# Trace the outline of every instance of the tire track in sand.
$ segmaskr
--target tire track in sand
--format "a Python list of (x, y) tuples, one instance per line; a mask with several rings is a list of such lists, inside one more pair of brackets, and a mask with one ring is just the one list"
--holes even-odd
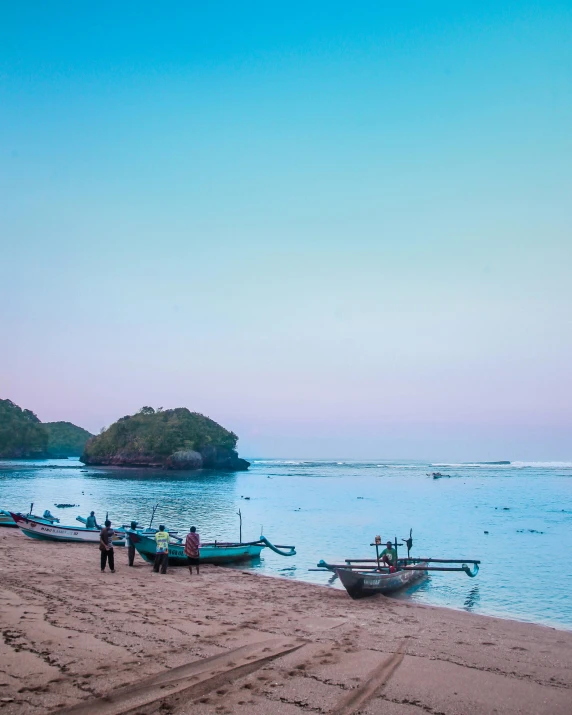
[(390, 657), (375, 668), (364, 683), (350, 693), (335, 709), (331, 711), (331, 715), (351, 715), (368, 701), (376, 695), (379, 690), (385, 686), (398, 668), (405, 657), (406, 645), (405, 639), (403, 639), (395, 652)]

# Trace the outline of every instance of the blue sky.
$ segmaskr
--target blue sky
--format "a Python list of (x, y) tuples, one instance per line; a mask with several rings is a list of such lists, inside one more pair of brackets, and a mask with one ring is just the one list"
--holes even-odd
[(0, 8), (0, 287), (1, 313), (0, 392), (45, 419), (69, 419), (94, 431), (145, 404), (169, 407), (184, 405), (209, 415), (239, 433), (241, 452), (263, 456), (461, 459), (571, 459), (572, 245), (571, 234), (572, 16), (570, 3), (375, 2), (347, 3), (100, 3), (84, 8), (75, 3), (26, 3)]

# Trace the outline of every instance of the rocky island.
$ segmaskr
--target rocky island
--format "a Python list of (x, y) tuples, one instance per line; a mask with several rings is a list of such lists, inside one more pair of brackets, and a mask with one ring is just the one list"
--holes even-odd
[(27, 409), (23, 409), (8, 399), (0, 399), (0, 458), (9, 459), (37, 459), (77, 457), (81, 454), (88, 439), (93, 436), (90, 432), (69, 422), (54, 422), (42, 423), (33, 411)]
[(166, 410), (143, 407), (137, 414), (123, 417), (87, 442), (80, 460), (89, 465), (128, 467), (150, 467), (183, 470), (214, 469), (232, 471), (246, 470), (250, 465), (249, 461), (239, 458), (235, 448), (238, 436), (204, 415), (181, 408)]

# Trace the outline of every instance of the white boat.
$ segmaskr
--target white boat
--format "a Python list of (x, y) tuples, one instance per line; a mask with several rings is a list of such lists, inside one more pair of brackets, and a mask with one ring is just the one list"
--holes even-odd
[[(100, 537), (100, 530), (44, 523), (23, 515), (11, 513), (12, 518), (18, 527), (27, 537), (40, 540), (45, 540), (67, 542), (99, 543)], [(120, 534), (121, 538), (113, 541), (114, 545), (125, 545), (124, 534), (116, 530), (116, 534)]]

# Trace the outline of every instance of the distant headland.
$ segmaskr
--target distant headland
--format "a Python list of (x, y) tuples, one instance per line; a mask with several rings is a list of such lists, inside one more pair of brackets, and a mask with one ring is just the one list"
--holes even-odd
[(80, 454), (83, 450), (87, 441), (93, 436), (90, 432), (68, 422), (54, 422), (42, 423), (31, 410), (23, 409), (8, 399), (0, 399), (0, 458), (15, 459), (27, 459), (66, 458)]
[(81, 461), (89, 465), (128, 467), (149, 467), (184, 470), (212, 469), (234, 471), (247, 470), (251, 463), (238, 457), (236, 449), (238, 436), (204, 415), (181, 408), (167, 410), (144, 407), (135, 414), (124, 416), (96, 436), (69, 422), (42, 423), (32, 410), (23, 409), (8, 399), (0, 400), (0, 459), (30, 459), (63, 458), (81, 455)]
[(183, 470), (212, 469), (234, 471), (247, 470), (251, 463), (239, 457), (235, 449), (238, 436), (207, 417), (184, 408), (166, 410), (143, 407), (137, 414), (123, 417), (86, 443), (81, 459), (86, 464), (125, 467), (150, 467)]

